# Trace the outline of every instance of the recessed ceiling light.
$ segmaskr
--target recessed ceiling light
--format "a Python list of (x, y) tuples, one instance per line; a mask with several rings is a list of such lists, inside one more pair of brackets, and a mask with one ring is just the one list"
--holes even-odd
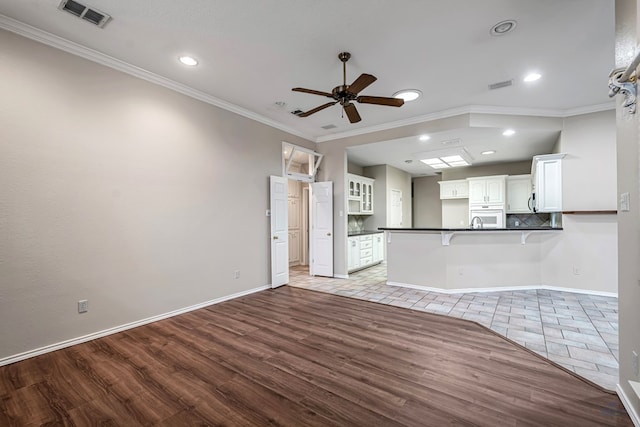
[(181, 56), (179, 59), (180, 62), (185, 65), (190, 66), (195, 66), (199, 63), (198, 62), (195, 58), (188, 56)]
[(500, 36), (508, 33), (514, 30), (517, 24), (516, 20), (506, 20), (498, 23), (493, 26), (490, 31), (490, 34), (494, 36)]
[(481, 152), (481, 155), (489, 155), (494, 154), (497, 152), (494, 150), (489, 150)]
[(515, 134), (516, 133), (515, 130), (511, 129), (507, 129), (501, 134), (504, 136), (511, 136)]
[(524, 77), (523, 80), (525, 82), (533, 82), (538, 80), (541, 78), (541, 74), (533, 72)]
[(392, 97), (402, 99), (406, 102), (409, 102), (415, 100), (421, 96), (421, 91), (414, 89), (406, 89), (408, 90), (404, 90), (394, 93)]
[(426, 141), (430, 139), (430, 136), (426, 135), (421, 135), (419, 138), (420, 141)]

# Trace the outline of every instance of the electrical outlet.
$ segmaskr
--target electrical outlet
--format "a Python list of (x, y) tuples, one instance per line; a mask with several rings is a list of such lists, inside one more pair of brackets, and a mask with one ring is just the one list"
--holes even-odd
[(632, 351), (632, 358), (633, 370), (636, 377), (637, 378), (640, 376), (639, 367), (638, 353), (636, 351)]
[(239, 270), (235, 270), (234, 275), (234, 279), (239, 279), (240, 275), (240, 271)]
[(458, 274), (459, 276), (463, 276), (464, 274), (464, 268), (462, 267), (458, 267), (457, 272), (458, 270)]
[(88, 300), (79, 300), (78, 303), (78, 313), (83, 313), (88, 312)]
[(573, 266), (573, 274), (576, 275), (580, 275), (581, 273), (581, 269), (577, 266)]

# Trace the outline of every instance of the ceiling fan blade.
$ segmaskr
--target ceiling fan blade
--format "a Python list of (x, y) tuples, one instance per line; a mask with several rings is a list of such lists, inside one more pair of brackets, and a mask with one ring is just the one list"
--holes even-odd
[(364, 89), (377, 80), (375, 76), (368, 74), (362, 74), (347, 88), (348, 92), (353, 94), (357, 94)]
[(397, 98), (382, 97), (368, 96), (360, 96), (356, 98), (356, 101), (360, 103), (371, 104), (400, 107), (404, 104), (404, 100)]
[(306, 112), (304, 112), (297, 115), (300, 117), (307, 117), (315, 113), (331, 106), (335, 105), (338, 101), (334, 101), (336, 102), (330, 102), (322, 105)]
[(361, 118), (354, 104), (349, 103), (344, 107), (344, 111), (346, 112), (348, 118), (351, 123), (355, 123), (361, 121)]
[(318, 91), (310, 89), (295, 87), (297, 88), (292, 88), (292, 91), (308, 93), (317, 95), (324, 96), (331, 98), (333, 98), (333, 94), (326, 92)]

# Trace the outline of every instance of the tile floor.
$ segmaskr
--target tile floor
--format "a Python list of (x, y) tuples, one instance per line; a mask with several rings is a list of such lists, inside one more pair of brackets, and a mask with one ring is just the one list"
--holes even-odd
[(547, 358), (608, 389), (614, 390), (618, 380), (618, 303), (617, 298), (547, 290), (533, 290), (448, 294), (424, 291), (386, 285), (386, 266), (382, 264), (349, 275), (349, 279), (341, 279), (309, 276), (307, 266), (292, 267), (290, 271), (290, 286), (298, 287), (407, 308), (472, 320), (484, 325)]

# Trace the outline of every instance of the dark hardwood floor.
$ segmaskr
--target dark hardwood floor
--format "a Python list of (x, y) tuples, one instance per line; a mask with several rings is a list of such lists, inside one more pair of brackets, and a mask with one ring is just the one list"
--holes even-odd
[(276, 290), (265, 291), (0, 368), (0, 426), (46, 425), (165, 426), (201, 425), (378, 426), (440, 426), (449, 425), (518, 426), (633, 426), (617, 396), (581, 379), (538, 356), (476, 324), (467, 321), (284, 286)]

